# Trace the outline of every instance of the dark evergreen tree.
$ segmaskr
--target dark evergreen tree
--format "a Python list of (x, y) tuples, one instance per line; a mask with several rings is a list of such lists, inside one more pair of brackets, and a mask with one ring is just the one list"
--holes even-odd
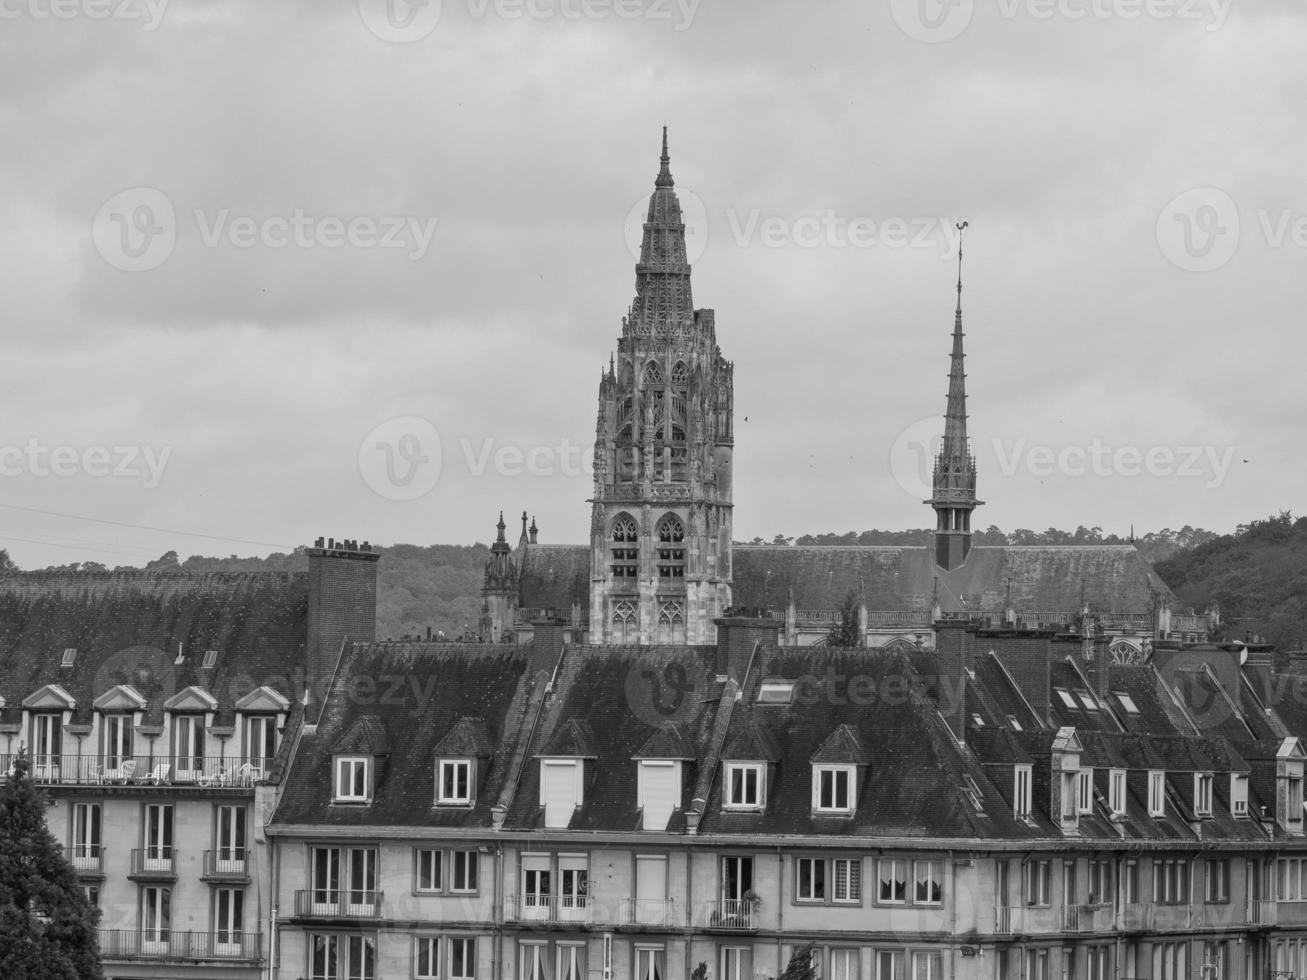
[(815, 980), (815, 972), (812, 961), (814, 948), (812, 944), (809, 944), (795, 948), (785, 969), (777, 980)]
[(863, 634), (859, 624), (859, 602), (856, 594), (850, 591), (846, 596), (840, 612), (840, 620), (828, 631), (826, 645), (835, 648), (858, 648), (863, 646)]
[(49, 802), (30, 777), (28, 758), (20, 752), (4, 785), (0, 787), (0, 976), (7, 980), (102, 980), (96, 931), (100, 911), (91, 905), (46, 823), (45, 812)]

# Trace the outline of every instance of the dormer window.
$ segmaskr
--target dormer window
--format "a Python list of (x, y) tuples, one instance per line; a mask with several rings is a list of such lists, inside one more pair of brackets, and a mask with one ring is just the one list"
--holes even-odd
[(855, 770), (853, 766), (842, 766), (820, 765), (813, 768), (813, 796), (812, 807), (815, 812), (838, 813), (848, 813), (852, 811), (854, 794)]
[(438, 761), (436, 803), (443, 805), (467, 805), (473, 803), (473, 761), (469, 759), (442, 759)]
[(540, 803), (545, 809), (545, 827), (550, 828), (566, 828), (570, 822), (575, 809), (583, 803), (582, 775), (582, 764), (580, 759), (542, 759), (541, 763), (540, 782)]
[(1124, 815), (1126, 811), (1126, 770), (1112, 769), (1109, 775), (1109, 807), (1113, 815)]
[(1194, 814), (1199, 817), (1211, 817), (1213, 812), (1213, 784), (1214, 778), (1212, 773), (1196, 773), (1194, 777)]
[(1078, 812), (1082, 815), (1088, 815), (1093, 813), (1094, 798), (1093, 793), (1093, 768), (1080, 769), (1077, 797)]
[(1243, 817), (1248, 815), (1248, 787), (1249, 779), (1248, 775), (1239, 773), (1232, 773), (1230, 787), (1231, 814), (1236, 817)]
[(361, 803), (371, 802), (371, 771), (372, 758), (365, 756), (336, 756), (335, 761), (335, 771), (333, 801), (338, 802)]
[(1015, 765), (1014, 770), (1014, 799), (1013, 808), (1015, 816), (1020, 819), (1029, 819), (1031, 815), (1031, 783), (1032, 767), (1028, 765)]
[(1148, 775), (1149, 779), (1148, 790), (1148, 809), (1150, 817), (1162, 817), (1165, 813), (1165, 773), (1161, 771), (1150, 771)]
[(723, 805), (729, 809), (762, 809), (765, 794), (765, 767), (763, 763), (741, 762), (727, 762), (725, 766), (725, 791)]
[(640, 759), (638, 765), (637, 806), (642, 810), (642, 829), (664, 831), (672, 814), (681, 804), (682, 764), (680, 760)]

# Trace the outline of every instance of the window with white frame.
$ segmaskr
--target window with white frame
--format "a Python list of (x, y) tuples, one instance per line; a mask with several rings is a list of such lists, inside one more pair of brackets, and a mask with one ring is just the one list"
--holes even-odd
[(1077, 796), (1077, 804), (1078, 812), (1082, 815), (1088, 815), (1093, 813), (1093, 768), (1088, 768), (1080, 769)]
[(861, 901), (861, 878), (862, 862), (861, 858), (832, 858), (833, 901), (839, 903), (857, 903)]
[(278, 748), (277, 716), (269, 714), (248, 715), (245, 720), (246, 733), (245, 754), (250, 764), (265, 773), (271, 766)]
[(1189, 863), (1187, 859), (1166, 859), (1154, 858), (1153, 863), (1153, 880), (1154, 892), (1153, 901), (1158, 904), (1175, 905), (1189, 904)]
[(439, 892), (443, 890), (443, 852), (438, 849), (418, 849), (415, 856), (415, 890), (419, 892)]
[(1237, 817), (1246, 816), (1248, 812), (1248, 792), (1249, 778), (1247, 774), (1237, 773), (1231, 773), (1230, 781), (1231, 814)]
[(478, 852), (474, 850), (455, 850), (450, 853), (450, 891), (457, 893), (475, 893), (478, 889)]
[(570, 822), (576, 808), (582, 804), (582, 761), (578, 759), (541, 759), (540, 803), (545, 809), (545, 827), (550, 828), (565, 828)]
[(1124, 814), (1126, 810), (1126, 770), (1112, 769), (1109, 775), (1109, 808), (1113, 814)]
[(376, 936), (371, 934), (344, 934), (310, 933), (307, 938), (309, 949), (309, 980), (376, 980), (377, 974), (376, 965), (377, 943)]
[(549, 950), (547, 943), (539, 942), (521, 942), (519, 946), (519, 980), (551, 980), (547, 966)]
[(881, 904), (907, 904), (907, 866), (905, 861), (897, 859), (881, 858), (877, 861), (878, 869), (878, 881), (877, 902)]
[(1024, 980), (1050, 980), (1049, 968), (1050, 950), (1046, 947), (1026, 949)]
[(1194, 811), (1196, 816), (1203, 817), (1211, 817), (1213, 810), (1213, 787), (1214, 777), (1211, 772), (1196, 773), (1194, 777)]
[(1109, 967), (1110, 957), (1110, 945), (1091, 945), (1086, 948), (1086, 980), (1111, 980), (1111, 975)]
[(827, 766), (819, 765), (813, 767), (813, 794), (812, 807), (814, 811), (847, 813), (852, 811), (854, 792), (854, 766)]
[(1113, 901), (1114, 891), (1113, 887), (1114, 871), (1113, 861), (1109, 859), (1091, 859), (1088, 866), (1089, 880), (1089, 904), (1109, 904)]
[(1281, 858), (1276, 861), (1276, 900), (1281, 901), (1303, 901), (1307, 899), (1307, 860), (1300, 858)]
[(1174, 942), (1156, 942), (1152, 944), (1153, 959), (1152, 980), (1184, 980), (1188, 977), (1187, 966), (1187, 953), (1189, 944), (1187, 940)]
[(70, 859), (74, 867), (79, 870), (99, 870), (102, 854), (102, 815), (101, 804), (80, 802), (73, 805), (72, 816), (72, 835)]
[[(752, 947), (723, 946), (721, 950), (721, 980), (752, 980), (753, 976), (752, 959)], [(635, 980), (646, 980), (646, 976), (638, 971)]]
[(1122, 867), (1120, 885), (1122, 902), (1128, 904), (1138, 903), (1140, 899), (1139, 876), (1139, 865), (1137, 860), (1128, 858)]
[(725, 808), (760, 809), (765, 795), (764, 784), (765, 765), (761, 763), (726, 762), (726, 788), (724, 802)]
[(1229, 859), (1223, 858), (1208, 858), (1205, 862), (1205, 899), (1207, 903), (1218, 904), (1229, 903), (1229, 878), (1230, 866)]
[(467, 805), (473, 801), (472, 782), (473, 762), (468, 759), (441, 759), (438, 764), (437, 781), (437, 803), (445, 805)]
[(556, 980), (586, 980), (587, 975), (585, 962), (585, 954), (586, 946), (582, 943), (567, 942), (557, 944), (556, 955), (557, 963)]
[(449, 954), (449, 980), (471, 980), (475, 976), (476, 966), (476, 937), (453, 937), (448, 940)]
[(827, 896), (826, 887), (826, 862), (825, 858), (799, 857), (795, 859), (796, 880), (795, 885), (795, 899), (800, 902), (824, 902)]
[(1148, 772), (1148, 812), (1151, 817), (1162, 817), (1165, 813), (1165, 772), (1156, 770)]
[(440, 949), (441, 941), (439, 937), (431, 936), (419, 936), (414, 939), (414, 977), (418, 980), (440, 980)]
[[(666, 956), (665, 949), (661, 946), (655, 947), (637, 946), (636, 951), (634, 980), (666, 980)], [(739, 980), (749, 980), (749, 976), (741, 976)]]
[(369, 774), (371, 759), (365, 756), (337, 756), (335, 760), (335, 781), (333, 798), (335, 802), (368, 802), (371, 796)]
[(1050, 861), (1043, 859), (1027, 860), (1023, 866), (1023, 897), (1026, 905), (1032, 907), (1048, 907), (1050, 903)]
[(1028, 765), (1015, 765), (1014, 770), (1014, 815), (1020, 819), (1029, 819), (1031, 814), (1031, 793), (1032, 767)]
[(940, 860), (918, 860), (913, 862), (913, 903), (917, 905), (939, 905), (943, 904), (944, 864)]
[(829, 961), (828, 980), (858, 980), (859, 974), (859, 950), (854, 948), (832, 948), (829, 952)]
[(900, 949), (877, 949), (875, 955), (875, 980), (905, 980), (905, 952)]
[(919, 950), (912, 953), (912, 980), (942, 980), (942, 953), (935, 950), (923, 951)]

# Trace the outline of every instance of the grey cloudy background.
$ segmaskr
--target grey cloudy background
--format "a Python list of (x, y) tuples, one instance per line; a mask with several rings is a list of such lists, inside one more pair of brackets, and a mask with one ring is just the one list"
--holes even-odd
[(695, 304), (715, 309), (722, 351), (736, 363), (736, 537), (929, 525), (920, 472), (944, 405), (954, 298), (953, 223), (967, 218), (965, 295), (971, 423), (981, 474), (979, 526), (1149, 529), (1190, 524), (1219, 530), (1302, 503), (1303, 336), (1307, 249), (1306, 9), (1289, 1), (1169, 0), (746, 0), (277, 0), (0, 0), (0, 308), (3, 318), (0, 538), (23, 567), (83, 560), (131, 564), (163, 553), (253, 554), (309, 542), (319, 534), (418, 543), (487, 541), (499, 510), (534, 513), (544, 541), (584, 541), (597, 386), (634, 290), (628, 215), (652, 191), (661, 125), (669, 125), (673, 172), (693, 227)]

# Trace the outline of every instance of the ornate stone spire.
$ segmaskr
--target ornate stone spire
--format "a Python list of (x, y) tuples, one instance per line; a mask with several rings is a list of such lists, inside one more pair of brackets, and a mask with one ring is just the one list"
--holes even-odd
[(970, 514), (981, 502), (976, 499), (975, 461), (968, 444), (965, 380), (964, 334), (962, 320), (962, 236), (969, 224), (964, 221), (957, 225), (959, 236), (957, 297), (943, 443), (935, 462), (932, 497), (928, 502), (936, 512), (936, 563), (945, 570), (953, 570), (965, 561), (971, 546)]
[(664, 126), (660, 168), (649, 204), (636, 271), (636, 294), (625, 331), (646, 335), (667, 332), (675, 327), (693, 325), (694, 312), (690, 278), (691, 268), (687, 258), (684, 223), (671, 172), (667, 143), (667, 132)]

